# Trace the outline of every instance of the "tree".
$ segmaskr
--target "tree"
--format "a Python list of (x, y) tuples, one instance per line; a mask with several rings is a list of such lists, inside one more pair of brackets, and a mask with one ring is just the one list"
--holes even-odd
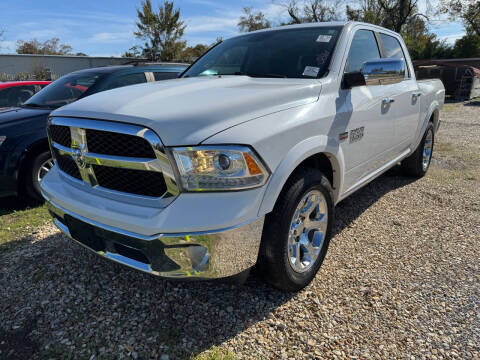
[(241, 16), (237, 25), (241, 32), (249, 32), (262, 29), (269, 28), (272, 26), (269, 20), (265, 18), (265, 15), (261, 12), (254, 13), (252, 7), (243, 7), (243, 15)]
[(472, 34), (468, 34), (460, 39), (456, 40), (455, 44), (453, 49), (454, 57), (459, 58), (480, 57), (480, 36)]
[(121, 55), (121, 57), (132, 58), (140, 58), (142, 57), (142, 53), (141, 49), (137, 46), (132, 46), (129, 50), (124, 52), (125, 53)]
[(16, 52), (19, 54), (31, 54), (54, 55), (72, 55), (72, 46), (65, 44), (61, 44), (59, 38), (54, 38), (41, 42), (34, 38), (30, 41), (18, 40), (16, 44), (17, 47)]
[(210, 47), (210, 46), (203, 44), (197, 44), (196, 46), (192, 47), (191, 46), (186, 48), (183, 52), (182, 56), (182, 60), (187, 61), (192, 61), (204, 54)]
[(180, 10), (174, 8), (174, 2), (165, 0), (163, 5), (159, 5), (158, 12), (155, 12), (152, 7), (151, 0), (142, 0), (141, 8), (137, 10), (138, 22), (136, 22), (137, 30), (133, 34), (138, 38), (146, 41), (142, 47), (142, 55), (153, 61), (159, 60), (170, 61), (179, 57), (186, 45), (186, 41), (181, 41), (185, 28), (184, 22), (180, 20)]
[(305, 3), (300, 4), (299, 0), (289, 0), (289, 2), (279, 4), (285, 7), (291, 20), (286, 24), (295, 24), (317, 22), (323, 22), (339, 20), (341, 17), (338, 11), (343, 0), (335, 0), (331, 1), (323, 0), (310, 0)]
[(422, 17), (427, 18), (426, 15), (418, 12), (418, 0), (380, 0), (376, 1), (366, 0), (359, 0), (357, 3), (357, 7), (347, 5), (347, 18), (350, 20), (363, 21), (373, 23), (387, 28), (400, 33), (404, 25), (408, 22), (410, 18), (417, 17)]
[(365, 22), (377, 25), (381, 25), (383, 20), (382, 10), (379, 4), (376, 0), (359, 0), (358, 3), (358, 8), (353, 7), (347, 3), (346, 8), (346, 15), (348, 20)]
[(435, 34), (430, 33), (427, 28), (425, 21), (420, 17), (411, 17), (407, 21), (402, 30), (401, 34), (409, 51), (410, 56), (414, 60), (421, 59), (444, 58), (449, 58), (453, 56), (453, 49), (444, 41), (438, 40)]
[(440, 6), (439, 13), (448, 14), (452, 20), (461, 19), (466, 29), (468, 34), (474, 34), (480, 37), (480, 2), (477, 0), (441, 0)]

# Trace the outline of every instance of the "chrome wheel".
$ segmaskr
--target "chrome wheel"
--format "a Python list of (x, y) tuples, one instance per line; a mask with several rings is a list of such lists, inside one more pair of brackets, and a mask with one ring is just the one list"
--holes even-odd
[(423, 162), (422, 160), (423, 171), (427, 171), (431, 158), (433, 147), (433, 133), (432, 129), (429, 129), (426, 136), (424, 144), (423, 153)]
[(326, 199), (320, 191), (316, 190), (312, 190), (305, 195), (299, 203), (292, 218), (288, 238), (288, 251), (289, 263), (293, 270), (297, 272), (304, 272), (310, 269), (315, 262), (322, 248), (326, 234), (328, 221), (328, 213)]
[(37, 180), (39, 183), (46, 174), (54, 165), (53, 159), (51, 158), (48, 159), (42, 163), (37, 173)]

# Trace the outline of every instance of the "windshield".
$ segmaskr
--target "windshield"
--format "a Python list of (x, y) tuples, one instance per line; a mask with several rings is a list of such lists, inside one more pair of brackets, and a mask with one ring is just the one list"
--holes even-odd
[(185, 72), (183, 77), (218, 75), (245, 75), (255, 77), (308, 78), (317, 78), (325, 75), (342, 26), (326, 26), (324, 27), (311, 27), (260, 32), (234, 38), (225, 41), (216, 46), (204, 55)]
[(94, 84), (98, 81), (101, 76), (101, 73), (88, 73), (86, 74), (72, 74), (64, 76), (49, 85), (25, 102), (24, 106), (31, 107), (36, 107), (57, 108), (70, 103), (76, 100)]

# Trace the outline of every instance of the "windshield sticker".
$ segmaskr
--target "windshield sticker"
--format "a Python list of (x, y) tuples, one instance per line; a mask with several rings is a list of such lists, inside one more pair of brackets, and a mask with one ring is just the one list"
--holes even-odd
[(326, 43), (330, 42), (330, 41), (332, 37), (331, 35), (319, 35), (316, 40), (316, 42), (322, 43)]
[(308, 66), (306, 66), (302, 75), (305, 76), (313, 77), (317, 77), (317, 76), (319, 72), (320, 68), (316, 67)]

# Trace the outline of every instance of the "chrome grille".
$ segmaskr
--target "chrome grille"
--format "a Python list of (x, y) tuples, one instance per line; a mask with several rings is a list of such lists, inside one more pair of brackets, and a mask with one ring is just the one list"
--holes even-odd
[(71, 147), (71, 139), (70, 128), (66, 126), (55, 125), (51, 125), (50, 128), (50, 132), (52, 140), (61, 145), (67, 147)]
[(108, 132), (90, 129), (86, 129), (86, 134), (89, 151), (93, 153), (128, 157), (149, 158), (155, 158), (155, 154), (150, 144), (145, 139), (135, 136), (125, 134)]
[[(135, 125), (106, 121), (72, 118), (54, 117), (49, 120), (47, 131), (53, 155), (62, 174), (67, 175), (88, 184), (93, 190), (116, 196), (128, 196), (130, 201), (133, 195), (138, 196), (142, 199), (162, 199), (161, 204), (166, 206), (179, 194), (172, 168), (159, 137), (150, 129)], [(69, 134), (69, 139), (64, 135)]]
[(79, 180), (81, 180), (82, 179), (80, 173), (80, 172), (74, 160), (69, 156), (62, 156), (57, 154), (56, 159), (57, 162), (60, 169), (69, 175)]
[(110, 189), (123, 192), (155, 197), (160, 197), (166, 192), (166, 185), (162, 174), (160, 173), (138, 170), (124, 169), (105, 166), (93, 165), (93, 169), (99, 186)]

